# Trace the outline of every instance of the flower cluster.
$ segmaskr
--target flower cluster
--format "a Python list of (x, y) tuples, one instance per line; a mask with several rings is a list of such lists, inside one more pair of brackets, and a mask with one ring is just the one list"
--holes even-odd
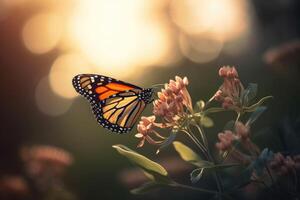
[(270, 161), (270, 167), (277, 175), (281, 176), (295, 173), (295, 170), (300, 170), (300, 155), (294, 156), (295, 157), (288, 156), (284, 157), (281, 153), (276, 153), (272, 161)]
[(22, 177), (18, 176), (5, 176), (0, 179), (0, 198), (7, 199), (12, 199), (12, 197), (15, 197), (17, 199), (24, 198), (25, 200), (26, 196), (28, 198), (30, 192), (26, 181)]
[[(166, 138), (160, 135), (154, 128), (174, 128), (179, 127), (182, 120), (186, 114), (187, 110), (191, 112), (192, 110), (192, 103), (190, 95), (186, 87), (188, 85), (188, 81), (187, 77), (182, 78), (176, 75), (175, 80), (170, 80), (168, 84), (165, 84), (164, 88), (159, 92), (157, 93), (158, 99), (154, 101), (153, 116), (147, 117), (142, 117), (137, 127), (138, 132), (135, 136), (142, 139), (141, 140), (137, 147), (142, 147), (146, 141), (152, 144), (158, 145), (163, 143)], [(154, 122), (158, 118), (162, 119), (160, 123)], [(152, 135), (158, 138), (158, 140), (153, 139)]]
[[(178, 187), (188, 188), (217, 195), (220, 199), (230, 198), (222, 185), (222, 179), (231, 176), (227, 176), (228, 172), (238, 174), (241, 180), (236, 180), (236, 185), (239, 191), (244, 186), (246, 192), (257, 192), (259, 187), (263, 186), (273, 189), (277, 181), (285, 181), (291, 178), (292, 183), (296, 183), (299, 169), (300, 171), (300, 155), (296, 156), (284, 156), (280, 153), (274, 154), (272, 150), (265, 148), (260, 149), (251, 138), (251, 134), (250, 127), (261, 115), (267, 108), (264, 104), (266, 100), (272, 98), (272, 96), (266, 96), (258, 100), (256, 99), (258, 86), (254, 83), (249, 83), (246, 89), (242, 84), (237, 71), (235, 67), (225, 66), (220, 68), (219, 74), (224, 80), (218, 90), (208, 101), (200, 100), (195, 104), (195, 108), (192, 107), (192, 102), (191, 97), (187, 89), (188, 83), (187, 77), (181, 78), (176, 75), (175, 80), (170, 80), (157, 95), (158, 97), (154, 102), (153, 115), (148, 117), (142, 117), (137, 127), (138, 132), (135, 136), (141, 139), (137, 147), (142, 147), (146, 141), (151, 144), (155, 145), (159, 145), (158, 152), (171, 144), (182, 159), (189, 163), (194, 167), (190, 174), (190, 179), (192, 183), (198, 182), (206, 171), (210, 171), (215, 181), (216, 190), (199, 189), (192, 186), (174, 182), (167, 174), (168, 174), (164, 167), (135, 152), (134, 153), (137, 157), (136, 161), (127, 155), (131, 150), (121, 145), (114, 146), (120, 154), (124, 155), (142, 169), (150, 169), (147, 173), (155, 178), (158, 172), (162, 177), (151, 179), (148, 185), (163, 184)], [(215, 143), (215, 147), (219, 151), (219, 155), (215, 154), (211, 147), (210, 142), (205, 130), (213, 126), (215, 122), (210, 118), (212, 113), (219, 113), (225, 111), (232, 111), (237, 115), (227, 123), (224, 130), (217, 135), (218, 140)], [(191, 148), (179, 141), (174, 141), (177, 136), (181, 133), (190, 139), (195, 145)], [(145, 190), (144, 185), (131, 191), (137, 194)], [(222, 106), (214, 106), (211, 104), (213, 100), (220, 102)], [(297, 194), (300, 188), (296, 185), (291, 193)], [(170, 134), (164, 138), (160, 133), (167, 130)], [(222, 169), (226, 168), (237, 167), (222, 173)], [(199, 153), (194, 151), (197, 146)], [(287, 178), (279, 178), (284, 175)], [(287, 188), (288, 193), (291, 188)], [(257, 198), (254, 194), (253, 198)]]
[(221, 85), (219, 89), (214, 96), (214, 99), (222, 103), (222, 107), (226, 109), (236, 109), (241, 107), (241, 103), (240, 100), (241, 94), (244, 89), (243, 85), (239, 79), (238, 73), (235, 68), (236, 67), (225, 66), (219, 69), (219, 77), (223, 77), (224, 81), (222, 85)]
[(221, 151), (227, 151), (231, 149), (232, 148), (232, 144), (234, 140), (237, 140), (237, 136), (231, 131), (230, 130), (226, 130), (226, 131), (219, 133), (218, 136), (219, 142), (216, 143), (216, 148)]
[(250, 137), (250, 127), (243, 124), (243, 123), (239, 121), (237, 122), (236, 122), (234, 127), (234, 131), (229, 130), (225, 130), (225, 131), (218, 134), (219, 143), (218, 141), (216, 144), (216, 148), (221, 151), (226, 151), (231, 149), (234, 140), (241, 141), (244, 145), (248, 143), (250, 140), (249, 135)]
[(183, 116), (185, 112), (185, 108), (192, 110), (192, 105), (191, 98), (186, 88), (187, 84), (188, 86), (188, 81), (187, 77), (181, 78), (177, 76), (176, 75), (175, 80), (171, 80), (170, 79), (169, 84), (165, 84), (165, 88), (160, 91), (162, 92), (158, 92), (158, 97), (159, 99), (154, 101), (154, 107), (153, 111), (154, 115), (161, 117), (168, 123), (171, 124), (176, 123), (178, 117)]
[(48, 146), (44, 146), (40, 146), (26, 147), (22, 148), (21, 153), (21, 157), (25, 163), (27, 171), (27, 172), (30, 176), (37, 177), (43, 174), (47, 174), (50, 173), (53, 175), (58, 176), (62, 174), (65, 168), (71, 165), (73, 161), (72, 155), (64, 150), (56, 147)]
[(249, 157), (238, 149), (234, 148), (234, 141), (239, 142), (240, 142), (244, 149), (245, 150), (251, 154), (252, 156), (256, 156), (260, 154), (260, 150), (259, 149), (250, 139), (250, 127), (246, 125), (239, 121), (237, 122), (236, 122), (234, 127), (234, 131), (229, 130), (225, 130), (225, 131), (218, 134), (218, 138), (219, 140), (215, 145), (217, 149), (221, 152), (229, 152), (230, 150), (230, 159), (236, 161), (240, 162), (245, 164), (250, 162)]
[(142, 147), (144, 145), (145, 141), (149, 142), (151, 144), (156, 145), (161, 143), (163, 141), (159, 140), (159, 141), (153, 139), (150, 135), (152, 134), (156, 136), (161, 139), (166, 139), (157, 132), (154, 129), (155, 125), (156, 127), (161, 126), (157, 123), (155, 123), (155, 120), (156, 118), (153, 114), (152, 116), (146, 117), (142, 117), (141, 120), (137, 126), (138, 133), (134, 136), (141, 139), (140, 144), (139, 142), (138, 147)]

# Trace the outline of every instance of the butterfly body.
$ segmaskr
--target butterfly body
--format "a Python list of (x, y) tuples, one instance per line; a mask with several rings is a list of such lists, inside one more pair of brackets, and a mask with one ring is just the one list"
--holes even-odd
[(118, 80), (108, 77), (100, 75), (92, 74), (81, 74), (73, 77), (73, 85), (76, 91), (87, 99), (88, 99), (91, 105), (92, 109), (99, 124), (113, 132), (120, 133), (125, 133), (130, 131), (134, 125), (141, 113), (144, 109), (146, 105), (152, 102), (152, 96), (153, 92), (152, 88), (144, 89), (134, 85)]

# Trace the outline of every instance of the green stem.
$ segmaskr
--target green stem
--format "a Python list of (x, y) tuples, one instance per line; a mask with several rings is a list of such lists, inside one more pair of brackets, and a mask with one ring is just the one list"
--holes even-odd
[(203, 133), (203, 132), (199, 126), (197, 125), (193, 125), (198, 129), (198, 133), (199, 132), (203, 142), (206, 148), (208, 149), (208, 143), (207, 139)]
[(176, 187), (185, 189), (192, 190), (196, 191), (210, 194), (219, 195), (226, 197), (228, 199), (232, 200), (232, 199), (229, 195), (222, 193), (217, 192), (217, 191), (200, 188), (194, 187), (191, 186), (178, 183), (174, 183), (170, 185), (173, 187)]
[(187, 134), (190, 138), (197, 146), (207, 157), (207, 151), (205, 147), (201, 144), (199, 140), (190, 133), (188, 133), (190, 132), (184, 129), (180, 130)]
[(235, 121), (235, 124), (238, 122), (241, 115), (241, 113), (239, 111), (237, 114), (237, 117)]
[[(198, 130), (200, 133), (202, 137), (203, 135), (204, 143), (207, 144), (207, 153), (209, 161), (214, 163), (215, 165), (216, 163), (216, 162), (210, 152), (208, 146), (208, 141), (206, 137), (206, 136), (201, 128), (201, 125), (197, 125), (198, 129)], [(220, 193), (223, 193), (223, 187), (221, 179), (217, 171), (214, 171), (213, 173), (218, 189)]]
[(273, 186), (275, 183), (274, 179), (268, 166), (266, 164), (265, 166), (266, 170), (271, 180)]

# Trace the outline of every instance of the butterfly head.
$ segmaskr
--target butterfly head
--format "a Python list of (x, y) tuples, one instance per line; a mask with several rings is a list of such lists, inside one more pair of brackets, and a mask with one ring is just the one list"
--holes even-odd
[(142, 100), (146, 103), (148, 104), (152, 102), (153, 101), (152, 97), (153, 93), (153, 89), (151, 88), (146, 88), (148, 89), (143, 89), (143, 91), (139, 94), (141, 95), (139, 95)]

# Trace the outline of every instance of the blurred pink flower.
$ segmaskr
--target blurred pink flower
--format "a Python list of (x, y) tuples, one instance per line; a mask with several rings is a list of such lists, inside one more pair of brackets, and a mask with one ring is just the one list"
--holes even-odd
[(300, 155), (295, 155), (297, 156), (293, 156), (293, 160), (295, 161), (295, 168), (298, 170), (300, 170)]
[(294, 173), (295, 171), (300, 169), (300, 162), (299, 155), (293, 157), (289, 156), (284, 157), (281, 153), (277, 153), (273, 156), (275, 157), (270, 162), (270, 167), (277, 175), (282, 176), (286, 175), (290, 173)]
[(18, 176), (5, 176), (0, 179), (0, 197), (6, 199), (13, 199), (13, 197), (28, 197), (28, 196), (30, 192), (26, 181), (22, 177)]
[(139, 142), (138, 147), (142, 147), (144, 145), (145, 141), (147, 141), (151, 144), (156, 145), (161, 143), (163, 141), (157, 141), (153, 139), (150, 135), (150, 134), (154, 134), (156, 136), (161, 139), (165, 139), (165, 138), (155, 131), (153, 128), (158, 125), (155, 121), (156, 118), (154, 115), (147, 117), (142, 116), (141, 120), (137, 126), (138, 133), (134, 136), (141, 139), (140, 144)]
[(236, 134), (240, 139), (244, 140), (249, 138), (250, 134), (250, 127), (243, 124), (243, 123), (239, 121), (235, 123), (235, 130)]
[(251, 162), (248, 156), (247, 156), (235, 148), (234, 148), (233, 144), (234, 140), (238, 140), (239, 139), (238, 136), (231, 131), (229, 130), (225, 130), (225, 131), (218, 134), (218, 136), (219, 142), (216, 143), (216, 147), (220, 152), (224, 152), (228, 151), (228, 157), (225, 158), (228, 158), (224, 161), (231, 163), (234, 162), (238, 162), (244, 164), (248, 164)]
[(223, 152), (224, 151), (230, 150), (232, 147), (232, 142), (238, 138), (232, 133), (234, 132), (227, 130), (226, 131), (219, 133), (218, 136), (219, 142), (216, 143), (216, 147), (218, 150)]
[(21, 157), (24, 162), (27, 170), (27, 173), (32, 176), (36, 177), (40, 176), (44, 174), (51, 174), (57, 176), (61, 175), (64, 171), (66, 167), (70, 166), (73, 162), (73, 158), (71, 154), (64, 150), (60, 148), (50, 146), (42, 145), (36, 145), (38, 146), (26, 147), (22, 148), (21, 151)]
[(224, 82), (223, 83), (215, 94), (213, 98), (217, 101), (221, 102), (222, 103), (222, 107), (226, 109), (236, 109), (241, 107), (240, 98), (241, 94), (244, 89), (244, 88), (240, 81), (238, 76), (238, 72), (236, 71), (235, 67), (225, 66), (220, 68), (219, 72), (219, 76), (224, 78)]
[(272, 69), (278, 72), (284, 72), (288, 71), (288, 67), (295, 66), (300, 64), (300, 43), (299, 39), (297, 40), (291, 41), (281, 44), (266, 51), (263, 57), (264, 61), (271, 66), (272, 66)]

